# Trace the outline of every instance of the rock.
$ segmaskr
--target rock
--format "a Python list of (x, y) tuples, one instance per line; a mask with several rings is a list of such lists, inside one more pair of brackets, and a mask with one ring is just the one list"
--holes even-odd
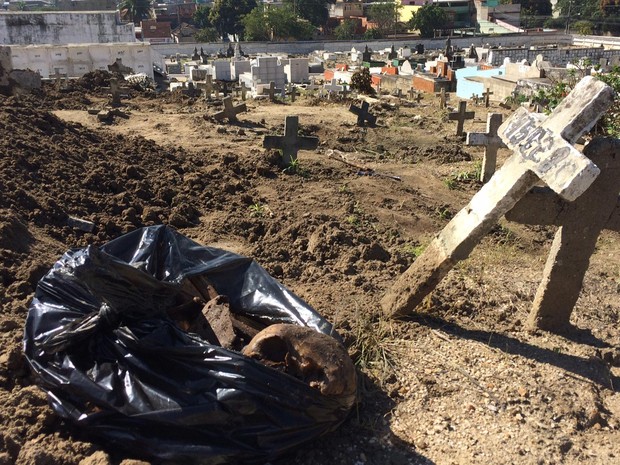
[(85, 459), (84, 459), (79, 462), (79, 465), (111, 465), (110, 457), (105, 452), (101, 451), (97, 451)]

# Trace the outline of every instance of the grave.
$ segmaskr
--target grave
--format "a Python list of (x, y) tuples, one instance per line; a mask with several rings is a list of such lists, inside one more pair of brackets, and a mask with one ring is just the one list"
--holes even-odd
[(376, 118), (369, 110), (369, 106), (368, 102), (364, 101), (360, 108), (352, 104), (350, 106), (349, 111), (357, 115), (357, 125), (361, 127), (365, 125), (366, 121), (370, 126), (374, 126), (376, 123)]
[(503, 116), (500, 114), (489, 113), (487, 119), (486, 133), (467, 133), (466, 145), (471, 146), (484, 146), (485, 150), (481, 173), (481, 181), (484, 183), (488, 182), (495, 172), (496, 168), (497, 152), (498, 148), (506, 148), (506, 146), (499, 136), (497, 132), (502, 123)]
[(237, 106), (233, 106), (232, 97), (228, 96), (223, 99), (224, 109), (221, 111), (213, 115), (213, 118), (219, 121), (225, 118), (230, 122), (237, 120), (237, 114), (247, 111), (247, 107), (245, 103), (243, 103)]
[(55, 68), (55, 73), (54, 77), (55, 81), (55, 85), (54, 86), (56, 90), (63, 90), (67, 88), (68, 86), (68, 77), (66, 73), (60, 73), (60, 69), (59, 68)]
[(410, 88), (408, 93), (409, 97), (410, 100), (414, 100), (419, 104), (423, 97), (422, 92), (418, 91), (413, 88)]
[(493, 91), (492, 93), (488, 87), (482, 94), (482, 96), (484, 100), (485, 107), (488, 108), (490, 103), (490, 95), (493, 95), (494, 93)]
[(284, 166), (290, 166), (293, 161), (297, 160), (297, 155), (299, 150), (315, 150), (318, 146), (320, 140), (316, 137), (300, 137), (298, 134), (298, 116), (287, 116), (285, 120), (284, 136), (265, 136), (263, 142), (263, 147), (270, 149), (278, 149), (282, 150), (282, 162)]
[(332, 94), (337, 94), (343, 91), (344, 87), (344, 86), (338, 84), (336, 79), (332, 79), (330, 83), (326, 84), (322, 87), (327, 91), (328, 95), (328, 98), (332, 99), (331, 98)]
[(339, 94), (343, 99), (347, 99), (348, 96), (351, 92), (350, 88), (346, 84), (342, 84), (343, 88), (341, 92)]
[(263, 91), (263, 95), (266, 94), (268, 95), (271, 101), (275, 101), (276, 95), (276, 93), (282, 93), (282, 89), (277, 88), (276, 89), (275, 84), (272, 80), (269, 84), (269, 87), (265, 89), (264, 87)]
[(449, 96), (446, 93), (445, 88), (442, 88), (440, 92), (436, 94), (435, 93), (436, 97), (439, 97), (440, 107), (441, 110), (445, 109), (447, 105), (447, 101)]
[(472, 94), (471, 99), (474, 103), (476, 105), (480, 104), (479, 103), (479, 100), (480, 98), (478, 94)]
[(520, 108), (499, 128), (500, 135), (506, 144), (514, 153), (472, 199), (468, 205), (458, 213), (429, 245), (408, 270), (400, 276), (382, 300), (382, 306), (386, 314), (394, 317), (408, 315), (426, 297), (459, 261), (466, 259), (485, 234), (536, 184), (541, 180), (561, 196), (570, 201), (575, 200), (588, 189), (599, 173), (599, 169), (594, 164), (571, 145), (584, 133), (591, 128), (613, 102), (613, 89), (592, 77), (588, 76), (581, 80), (549, 117), (541, 121), (540, 117), (531, 115), (526, 109)]
[(112, 97), (111, 106), (121, 106), (121, 96), (126, 95), (130, 90), (129, 88), (120, 86), (117, 78), (110, 78), (110, 87), (104, 88), (102, 89), (107, 90), (111, 93)]
[(210, 75), (206, 75), (206, 77), (205, 82), (196, 83), (197, 87), (200, 89), (204, 90), (205, 94), (205, 98), (206, 100), (210, 99), (211, 95), (213, 91), (213, 85), (212, 76)]
[(185, 88), (185, 87), (181, 89), (182, 94), (190, 97), (193, 98), (200, 96), (201, 92), (198, 88), (195, 87), (194, 83), (190, 81), (190, 82), (187, 83), (187, 88)]
[(464, 121), (467, 119), (471, 119), (473, 120), (475, 116), (475, 112), (471, 111), (470, 113), (466, 111), (467, 101), (459, 101), (459, 108), (458, 112), (454, 112), (449, 114), (449, 120), (453, 121), (455, 120), (458, 122), (457, 125), (456, 135), (459, 136), (463, 135)]
[(292, 84), (289, 84), (289, 88), (288, 95), (290, 95), (291, 102), (295, 103), (297, 95), (299, 95), (298, 91), (296, 86)]
[(561, 331), (570, 327), (570, 316), (579, 296), (585, 275), (600, 232), (604, 229), (620, 232), (620, 155), (620, 139), (595, 139), (584, 148), (584, 155), (591, 159), (602, 171), (589, 189), (573, 202), (567, 202), (548, 188), (535, 188), (517, 203), (513, 209), (505, 215), (508, 220), (533, 225), (552, 225), (559, 226), (552, 245), (526, 326), (532, 329), (537, 328), (554, 331)]

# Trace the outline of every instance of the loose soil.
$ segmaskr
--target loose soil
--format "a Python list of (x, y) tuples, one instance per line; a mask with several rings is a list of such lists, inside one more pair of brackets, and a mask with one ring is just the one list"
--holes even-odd
[[(107, 106), (107, 97), (98, 87), (108, 84), (104, 76), (92, 76), (61, 92), (49, 87), (34, 95), (0, 98), (0, 450), (0, 465), (136, 464), (140, 454), (107, 449), (53, 414), (22, 356), (23, 324), (38, 280), (67, 249), (101, 244), (141, 226), (166, 223), (198, 242), (254, 257), (269, 272), (335, 324), (357, 366), (361, 381), (359, 403), (340, 429), (279, 460), (283, 464), (539, 464), (620, 464), (620, 245), (618, 233), (602, 233), (573, 316), (574, 330), (564, 336), (523, 329), (554, 233), (553, 228), (527, 227), (503, 221), (483, 240), (469, 259), (459, 264), (411, 318), (394, 322), (384, 317), (378, 302), (396, 278), (480, 187), (474, 174), (481, 161), (482, 149), (466, 147), (434, 98), (427, 95), (420, 105), (386, 98), (371, 105), (380, 123), (375, 128), (359, 129), (345, 102), (323, 102), (302, 96), (293, 104), (248, 101), (249, 111), (235, 124), (219, 124), (209, 118), (222, 104), (177, 95), (157, 96), (136, 89), (121, 109), (128, 114), (104, 125), (85, 110)], [(319, 136), (321, 145), (316, 152), (301, 152), (296, 173), (278, 166), (278, 153), (262, 149), (262, 136), (282, 132), (285, 115), (299, 115), (302, 134)], [(350, 162), (402, 178), (398, 180), (358, 170), (327, 156), (330, 149), (347, 153)], [(484, 131), (487, 111), (510, 113), (507, 109), (476, 107), (476, 119), (465, 123), (465, 131)], [(66, 225), (69, 216), (94, 222), (95, 230), (89, 234)]]

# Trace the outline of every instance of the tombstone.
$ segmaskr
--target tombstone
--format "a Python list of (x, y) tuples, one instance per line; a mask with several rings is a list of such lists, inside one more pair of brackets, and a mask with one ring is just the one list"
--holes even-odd
[(474, 119), (475, 115), (475, 112), (466, 112), (467, 101), (459, 101), (459, 108), (458, 112), (454, 112), (449, 114), (449, 120), (457, 120), (457, 125), (456, 136), (463, 136), (464, 121), (467, 119)]
[(192, 55), (192, 59), (193, 61), (197, 61), (200, 60), (200, 56), (196, 47), (195, 47)]
[(213, 115), (213, 118), (219, 121), (225, 118), (230, 122), (237, 120), (237, 114), (247, 111), (247, 107), (245, 103), (243, 103), (237, 106), (233, 106), (232, 97), (228, 96), (223, 99), (224, 109), (221, 111)]
[(445, 42), (445, 56), (449, 62), (450, 58), (451, 59), (453, 52), (453, 51), (451, 43), (451, 39), (452, 38), (448, 37)]
[(246, 87), (245, 82), (242, 82), (240, 87), (241, 93), (241, 97), (243, 101), (245, 101), (247, 96), (247, 91), (250, 90)]
[(402, 97), (402, 90), (399, 88), (398, 88), (391, 94), (399, 99), (403, 98)]
[(234, 57), (234, 53), (235, 53), (233, 46), (231, 42), (229, 42), (228, 47), (226, 52), (226, 56), (227, 58), (231, 58)]
[(290, 85), (289, 83), (289, 89), (288, 94), (290, 95), (291, 101), (292, 102), (294, 103), (296, 99), (296, 96), (299, 95), (298, 91), (296, 86), (291, 83)]
[(394, 44), (392, 44), (390, 52), (388, 54), (388, 59), (391, 60), (398, 58), (398, 54), (395, 49)]
[(330, 83), (326, 84), (322, 87), (328, 92), (328, 98), (331, 98), (332, 93), (337, 94), (343, 91), (344, 86), (338, 84), (336, 79), (332, 79)]
[(220, 97), (221, 85), (219, 82), (215, 82), (213, 85), (213, 90), (215, 98), (217, 99)]
[(369, 49), (367, 44), (362, 55), (362, 61), (365, 62), (370, 62), (372, 58), (372, 53)]
[(416, 45), (416, 53), (420, 55), (423, 55), (425, 52), (425, 48), (424, 44), (421, 43)]
[(494, 93), (490, 91), (489, 87), (488, 89), (487, 87), (485, 92), (483, 92), (482, 96), (484, 100), (485, 107), (488, 108), (490, 103), (490, 95), (493, 95)]
[(408, 92), (409, 98), (410, 100), (414, 100), (419, 104), (422, 99), (422, 92), (419, 91), (411, 87)]
[(357, 126), (364, 126), (366, 122), (371, 126), (374, 126), (376, 123), (376, 116), (370, 113), (369, 106), (368, 102), (364, 101), (361, 106), (361, 108), (356, 106), (352, 104), (350, 106), (349, 111), (357, 115)]
[(544, 269), (544, 273), (535, 296), (527, 324), (530, 329), (537, 328), (554, 331), (560, 331), (570, 327), (570, 316), (579, 296), (585, 275), (600, 232), (604, 229), (620, 232), (620, 200), (618, 196), (620, 185), (618, 174), (620, 170), (620, 139), (595, 139), (584, 148), (584, 155), (589, 158), (601, 169), (601, 173), (586, 192), (573, 202), (566, 202), (548, 188), (535, 188), (517, 203), (513, 209), (506, 214), (507, 220), (533, 225), (554, 225), (560, 227), (557, 231)]
[(120, 86), (117, 78), (110, 78), (110, 87), (102, 89), (107, 90), (111, 93), (112, 97), (111, 106), (121, 106), (121, 96), (127, 94), (130, 90), (129, 88)]
[(263, 142), (263, 148), (278, 149), (282, 150), (282, 161), (285, 166), (290, 166), (293, 161), (297, 160), (297, 155), (299, 150), (314, 150), (318, 147), (319, 139), (316, 137), (298, 137), (298, 116), (287, 116), (285, 120), (285, 132), (284, 136), (265, 136)]
[(214, 89), (213, 83), (213, 79), (211, 75), (206, 75), (205, 81), (204, 83), (200, 83), (200, 88), (202, 88), (205, 92), (205, 99), (207, 100), (211, 98), (211, 95)]
[(500, 114), (489, 113), (487, 119), (486, 133), (467, 133), (466, 145), (471, 146), (485, 146), (484, 156), (482, 165), (480, 181), (484, 183), (488, 182), (495, 172), (496, 168), (497, 152), (498, 148), (506, 148), (506, 146), (497, 133), (502, 123), (503, 116)]
[(440, 109), (445, 109), (447, 105), (448, 96), (446, 92), (445, 88), (442, 88), (440, 92), (435, 94), (440, 100)]
[(465, 259), (486, 233), (536, 184), (541, 180), (565, 199), (573, 201), (587, 190), (599, 173), (598, 168), (571, 145), (594, 124), (613, 102), (613, 90), (602, 82), (588, 76), (581, 80), (546, 120), (533, 115), (521, 107), (499, 128), (500, 135), (506, 144), (514, 153), (472, 199), (468, 205), (456, 215), (416, 260), (412, 266), (398, 279), (382, 300), (383, 311), (392, 316), (403, 316), (410, 313), (437, 285), (458, 261)]
[(351, 92), (350, 88), (345, 84), (342, 85), (343, 88), (341, 92), (340, 91), (340, 95), (343, 99), (347, 99), (348, 96)]
[(201, 46), (200, 53), (200, 59), (202, 64), (207, 64), (208, 62), (208, 58), (206, 54), (204, 52), (202, 47)]
[(275, 101), (276, 93), (281, 93), (283, 89), (279, 89), (275, 87), (275, 83), (272, 81), (270, 81), (268, 89), (263, 89), (263, 96), (266, 92), (268, 94), (271, 101)]
[(473, 59), (475, 59), (476, 63), (479, 60), (476, 48), (474, 44), (472, 44), (469, 49), (468, 56), (468, 58)]
[(473, 104), (477, 105), (479, 104), (479, 100), (480, 98), (478, 94), (471, 94), (473, 95), (469, 98), (475, 103)]
[(68, 86), (67, 84), (68, 78), (66, 73), (60, 73), (60, 69), (58, 68), (54, 68), (55, 72), (54, 76), (55, 82), (54, 86), (56, 90), (62, 90), (67, 88)]
[(182, 94), (190, 97), (193, 98), (200, 96), (201, 92), (200, 90), (195, 87), (194, 83), (190, 81), (190, 82), (187, 83), (187, 88), (182, 88), (181, 90)]

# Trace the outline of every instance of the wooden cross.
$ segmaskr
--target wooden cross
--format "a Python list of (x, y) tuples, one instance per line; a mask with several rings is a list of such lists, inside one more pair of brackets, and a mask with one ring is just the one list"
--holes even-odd
[(554, 331), (561, 331), (570, 327), (570, 316), (579, 296), (585, 275), (600, 232), (604, 229), (620, 232), (620, 155), (620, 139), (595, 139), (584, 148), (584, 155), (590, 158), (601, 169), (601, 173), (587, 191), (573, 202), (567, 202), (547, 188), (535, 188), (516, 204), (514, 208), (505, 215), (508, 220), (527, 224), (559, 226), (552, 245), (527, 323), (528, 328), (537, 328)]
[(269, 88), (265, 90), (264, 88), (263, 93), (264, 95), (265, 91), (269, 96), (270, 101), (275, 101), (275, 99), (276, 93), (280, 93), (283, 91), (280, 89), (275, 87), (275, 83), (274, 81), (270, 81), (269, 86)]
[(591, 128), (613, 102), (613, 90), (602, 82), (588, 75), (580, 81), (571, 92), (545, 121), (533, 116), (525, 108), (520, 108), (499, 128), (500, 135), (506, 144), (514, 153), (472, 199), (469, 204), (454, 217), (416, 260), (410, 268), (401, 275), (382, 300), (383, 311), (392, 316), (403, 316), (411, 312), (437, 285), (458, 261), (465, 259), (482, 238), (540, 179), (565, 199), (572, 201), (585, 192), (599, 173), (598, 167), (571, 145), (585, 132)]
[(265, 136), (263, 142), (263, 147), (271, 149), (275, 148), (282, 150), (282, 161), (284, 166), (290, 166), (293, 161), (297, 159), (298, 150), (314, 150), (318, 147), (319, 139), (316, 137), (298, 137), (298, 116), (287, 116), (285, 120), (285, 132), (284, 136)]
[(445, 88), (442, 88), (440, 92), (435, 94), (437, 96), (435, 97), (440, 97), (440, 109), (445, 109), (446, 107), (448, 96), (446, 93), (446, 92)]
[(291, 83), (289, 86), (289, 94), (292, 102), (294, 103), (298, 94), (297, 87)]
[(245, 103), (243, 103), (237, 106), (233, 106), (232, 97), (228, 96), (223, 99), (224, 109), (212, 116), (217, 120), (228, 119), (229, 122), (237, 120), (237, 114), (247, 111), (247, 107)]
[(481, 182), (485, 183), (488, 182), (495, 172), (496, 168), (497, 152), (499, 148), (506, 148), (506, 146), (499, 136), (497, 132), (502, 123), (503, 115), (499, 114), (489, 113), (487, 119), (486, 133), (467, 133), (466, 145), (471, 146), (484, 146), (485, 150), (481, 173)]
[(370, 126), (374, 126), (376, 123), (376, 116), (370, 113), (369, 106), (368, 102), (364, 101), (362, 104), (361, 108), (356, 106), (352, 104), (350, 106), (349, 111), (357, 115), (357, 126), (364, 126), (366, 121)]
[(328, 98), (331, 98), (332, 93), (333, 93), (337, 94), (343, 90), (343, 86), (338, 84), (336, 79), (332, 79), (330, 84), (326, 84), (322, 87), (328, 92)]
[(457, 124), (456, 136), (460, 136), (463, 134), (464, 122), (467, 119), (474, 119), (476, 113), (472, 111), (467, 113), (466, 108), (467, 104), (466, 101), (459, 101), (459, 112), (454, 112), (449, 114), (449, 120), (455, 121), (459, 122)]
[(483, 92), (482, 96), (484, 100), (485, 107), (488, 108), (490, 103), (490, 95), (493, 95), (494, 93), (489, 91), (491, 90), (488, 87), (485, 92)]
[(117, 78), (110, 78), (110, 88), (104, 88), (105, 90), (109, 90), (112, 96), (111, 106), (121, 106), (121, 96), (128, 93), (130, 89), (129, 88), (120, 86)]

